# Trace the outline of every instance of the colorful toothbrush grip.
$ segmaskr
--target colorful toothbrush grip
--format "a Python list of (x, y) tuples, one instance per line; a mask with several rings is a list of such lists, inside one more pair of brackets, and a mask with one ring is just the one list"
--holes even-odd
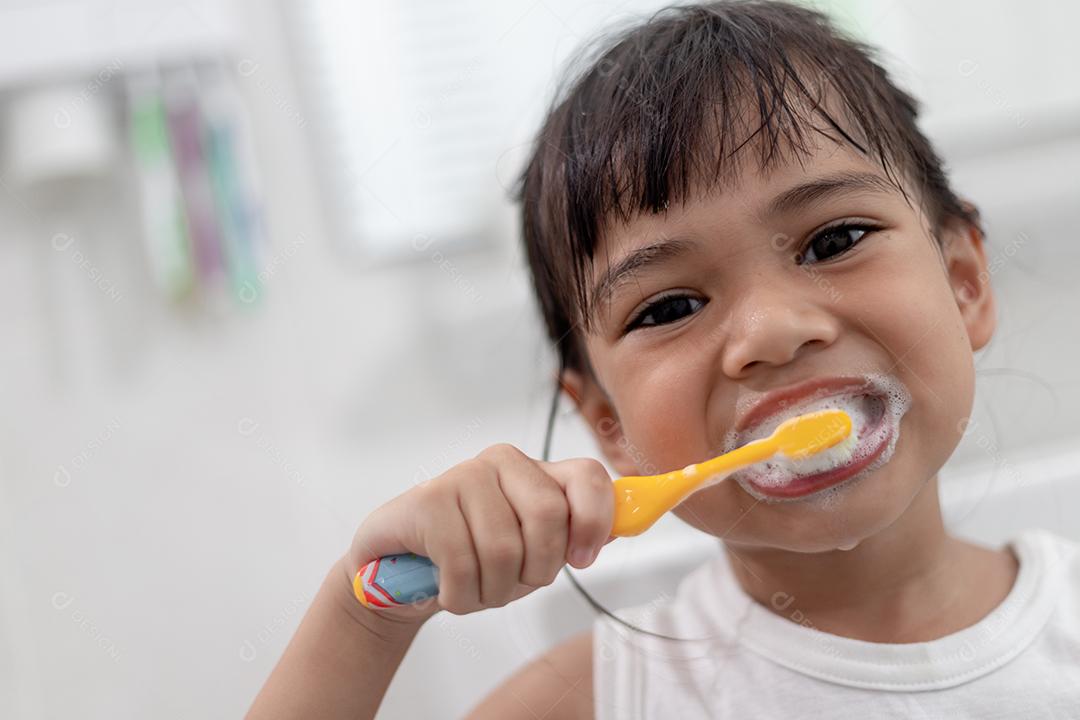
[(353, 589), (356, 598), (366, 607), (380, 609), (416, 603), (438, 596), (438, 569), (428, 558), (411, 553), (403, 553), (381, 557), (362, 566), (354, 578)]

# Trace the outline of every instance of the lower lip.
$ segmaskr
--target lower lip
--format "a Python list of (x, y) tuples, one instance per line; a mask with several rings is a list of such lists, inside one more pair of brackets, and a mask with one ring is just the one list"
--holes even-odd
[[(895, 429), (890, 426), (873, 448), (858, 447), (853, 454), (860, 455), (859, 459), (849, 464), (817, 474), (798, 476), (783, 485), (762, 485), (755, 482), (752, 476), (746, 479), (747, 484), (763, 496), (779, 499), (790, 499), (803, 497), (834, 486), (854, 476), (878, 459), (891, 442)], [(875, 425), (867, 428), (862, 432), (863, 438), (872, 438), (881, 427), (882, 423), (889, 422), (888, 412), (884, 412)]]

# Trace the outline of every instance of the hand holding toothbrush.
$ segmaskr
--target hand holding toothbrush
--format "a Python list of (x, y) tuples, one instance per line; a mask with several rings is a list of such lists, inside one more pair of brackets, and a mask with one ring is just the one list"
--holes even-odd
[(412, 604), (431, 612), (434, 604), (422, 602), (437, 596), (437, 605), (457, 614), (501, 606), (552, 582), (565, 561), (580, 569), (592, 563), (601, 546), (615, 537), (640, 534), (707, 481), (718, 482), (739, 469), (773, 458), (796, 469), (801, 461), (816, 456), (840, 463), (849, 460), (855, 441), (850, 417), (843, 410), (822, 410), (788, 419), (771, 434), (713, 459), (660, 475), (622, 477), (613, 484), (601, 463), (587, 459), (547, 462), (532, 460), (510, 445), (498, 445), (381, 507), (359, 528), (353, 547), (354, 567), (360, 567), (353, 582), (354, 593), (363, 605), (378, 609)]
[(551, 583), (565, 563), (581, 569), (591, 564), (602, 546), (609, 540), (615, 512), (611, 478), (600, 461), (582, 458), (553, 462), (534, 460), (509, 444), (494, 445), (471, 459), (389, 501), (366, 518), (356, 533), (350, 552), (352, 567), (361, 568), (353, 585), (358, 599), (370, 608), (411, 605), (393, 613), (425, 617), (442, 608), (458, 615), (503, 605)]

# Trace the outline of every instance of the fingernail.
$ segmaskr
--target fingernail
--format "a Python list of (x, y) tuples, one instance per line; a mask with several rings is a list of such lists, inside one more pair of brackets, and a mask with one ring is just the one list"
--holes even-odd
[(592, 561), (594, 553), (591, 548), (583, 547), (579, 547), (571, 551), (570, 558), (570, 563), (576, 567), (586, 567)]

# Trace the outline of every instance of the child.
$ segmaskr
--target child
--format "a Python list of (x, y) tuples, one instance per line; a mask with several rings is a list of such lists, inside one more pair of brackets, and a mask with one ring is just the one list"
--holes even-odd
[[(951, 536), (943, 529), (937, 475), (963, 434), (974, 391), (973, 353), (987, 344), (995, 328), (995, 309), (978, 215), (950, 189), (941, 161), (916, 125), (916, 103), (894, 85), (866, 47), (840, 36), (818, 12), (778, 2), (722, 2), (671, 9), (623, 33), (596, 55), (547, 116), (521, 184), (524, 236), (536, 294), (561, 359), (561, 380), (617, 474), (653, 474), (698, 462), (768, 433), (784, 418), (826, 405), (850, 411), (859, 442), (850, 463), (809, 473), (759, 465), (695, 492), (674, 511), (683, 521), (722, 540), (724, 552), (683, 580), (674, 599), (650, 611), (635, 631), (605, 618), (520, 671), (472, 711), (475, 718), (716, 718), (817, 717), (1080, 718), (1080, 562), (1075, 545), (1040, 531), (1025, 532), (1003, 548), (987, 548)], [(608, 539), (614, 511), (609, 475), (596, 460), (539, 461), (503, 444), (390, 501), (362, 522), (350, 551), (337, 563), (251, 711), (250, 718), (371, 718), (419, 626), (440, 608), (459, 614), (502, 605), (551, 582), (564, 563), (587, 568)], [(370, 611), (354, 599), (350, 582), (362, 563), (403, 550), (430, 556), (442, 571), (437, 603)]]

